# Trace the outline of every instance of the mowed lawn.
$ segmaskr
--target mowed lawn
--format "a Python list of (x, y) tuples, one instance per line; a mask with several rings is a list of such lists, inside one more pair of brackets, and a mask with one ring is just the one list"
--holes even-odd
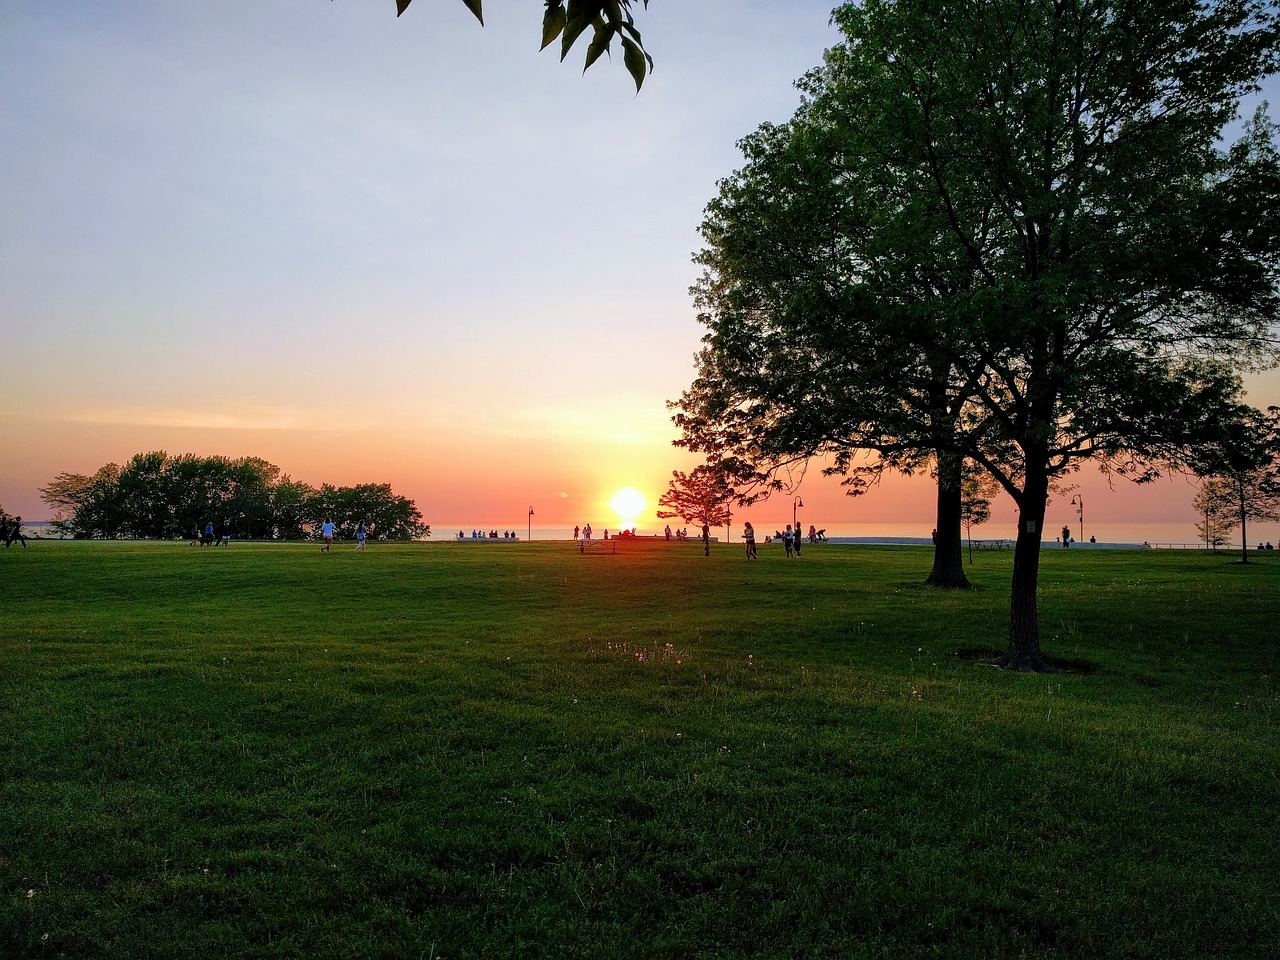
[(749, 565), (736, 547), (638, 542), (609, 555), (582, 556), (568, 544), (440, 543), (319, 551), (315, 546), (37, 542), (0, 553), (0, 957), (595, 958), (1274, 958), (1280, 955), (1280, 559), (1259, 553), (1247, 567), (1208, 552), (1044, 550), (1040, 598), (1043, 649), (1072, 671), (1019, 676), (990, 665), (1005, 642), (1010, 553), (979, 553), (967, 593), (921, 588), (931, 557), (924, 548), (815, 546), (790, 563), (771, 544)]

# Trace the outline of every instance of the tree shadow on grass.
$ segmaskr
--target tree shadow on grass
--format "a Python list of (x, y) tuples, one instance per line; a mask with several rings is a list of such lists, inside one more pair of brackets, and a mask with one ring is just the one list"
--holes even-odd
[[(1045, 656), (1044, 661), (1047, 668), (1044, 672), (1058, 674), (1074, 674), (1087, 675), (1096, 672), (1097, 666), (1086, 660), (1057, 658)], [(959, 658), (978, 665), (1002, 669), (1005, 652), (1000, 650), (977, 648), (968, 648), (961, 650), (957, 650), (954, 655)]]

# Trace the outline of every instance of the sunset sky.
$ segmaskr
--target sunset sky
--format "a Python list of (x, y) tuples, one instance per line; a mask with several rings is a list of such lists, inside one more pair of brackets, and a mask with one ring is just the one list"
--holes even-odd
[[(735, 142), (762, 122), (787, 120), (799, 101), (792, 84), (838, 37), (828, 23), (832, 0), (657, 0), (635, 15), (657, 67), (638, 96), (619, 59), (580, 72), (584, 41), (563, 65), (554, 51), (537, 52), (542, 5), (532, 0), (486, 0), (483, 29), (458, 0), (418, 0), (397, 20), (394, 0), (224, 0), (196, 3), (7, 0), (0, 9), (0, 323), (5, 361), (0, 383), (0, 506), (35, 520), (48, 515), (36, 489), (63, 471), (88, 473), (142, 451), (261, 456), (308, 483), (386, 482), (415, 501), (429, 523), (524, 527), (530, 505), (538, 527), (615, 522), (606, 504), (621, 486), (635, 487), (655, 504), (671, 473), (697, 462), (675, 449), (666, 403), (689, 385), (701, 333), (688, 295), (702, 211), (722, 177), (741, 165)], [(808, 514), (830, 526), (875, 522), (932, 524), (929, 484), (894, 482), (854, 502), (834, 482), (811, 475), (800, 490)], [(1084, 479), (1091, 519), (1184, 522), (1192, 538), (1191, 487), (1180, 479), (1140, 491), (1119, 488)], [(791, 496), (752, 509), (759, 529), (790, 519)], [(1280, 404), (1280, 376), (1251, 380), (1255, 404)]]

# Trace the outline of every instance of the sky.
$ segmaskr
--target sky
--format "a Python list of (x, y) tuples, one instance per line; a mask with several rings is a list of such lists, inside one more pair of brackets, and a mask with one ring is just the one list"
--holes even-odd
[[(677, 448), (667, 404), (691, 383), (701, 334), (689, 294), (703, 208), (742, 160), (735, 143), (762, 123), (786, 121), (800, 101), (793, 84), (839, 37), (829, 22), (832, 0), (656, 0), (635, 15), (656, 66), (638, 96), (618, 54), (582, 73), (583, 40), (563, 64), (554, 50), (538, 51), (542, 5), (531, 0), (487, 0), (482, 28), (458, 0), (418, 0), (397, 19), (394, 0), (228, 0), (190, 5), (141, 0), (7, 0), (0, 8), (0, 284), (0, 505), (31, 520), (48, 516), (37, 489), (62, 472), (87, 473), (144, 451), (262, 457), (309, 484), (390, 483), (436, 525), (524, 526), (531, 506), (539, 527), (615, 521), (607, 504), (620, 487), (634, 487), (651, 502), (641, 528), (662, 526), (651, 514), (673, 471), (698, 462)], [(933, 525), (928, 479), (890, 481), (856, 501), (812, 470), (798, 491), (810, 519), (834, 529), (874, 523)], [(1080, 478), (1091, 521), (1182, 523), (1193, 540), (1192, 486), (1180, 478), (1139, 489), (1122, 482), (1113, 489), (1090, 472)], [(794, 495), (751, 508), (758, 530), (790, 520)], [(1249, 381), (1255, 404), (1280, 404), (1280, 377), (1270, 374)]]

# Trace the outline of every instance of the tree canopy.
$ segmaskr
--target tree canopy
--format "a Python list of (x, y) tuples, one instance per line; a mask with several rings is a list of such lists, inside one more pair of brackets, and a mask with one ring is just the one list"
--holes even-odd
[[(615, 38), (622, 46), (624, 63), (639, 92), (647, 72), (652, 72), (653, 60), (645, 50), (631, 12), (633, 0), (544, 0), (545, 11), (542, 28), (542, 50), (559, 39), (562, 62), (581, 36), (590, 28), (591, 36), (585, 57), (584, 72), (603, 54), (609, 53)], [(461, 0), (465, 5), (483, 25), (482, 0)], [(397, 17), (405, 12), (413, 0), (397, 0)], [(646, 8), (649, 0), (639, 0)]]
[(724, 471), (714, 464), (700, 464), (687, 474), (681, 471), (674, 471), (668, 489), (661, 497), (656, 515), (661, 519), (679, 518), (686, 522), (701, 526), (716, 527), (727, 524), (730, 519), (730, 508), (735, 494), (726, 482)]
[(90, 476), (62, 472), (40, 491), (43, 499), (55, 512), (54, 527), (77, 538), (131, 538), (182, 539), (209, 523), (229, 527), (236, 537), (259, 539), (300, 539), (310, 536), (326, 518), (335, 521), (340, 536), (353, 535), (357, 523), (364, 522), (377, 540), (409, 540), (427, 532), (414, 501), (395, 495), (389, 484), (367, 484), (338, 488), (326, 484), (317, 489), (289, 478), (279, 467), (259, 458), (203, 457), (189, 454), (176, 456), (157, 451), (133, 456), (123, 467), (109, 463)]
[(1042, 669), (1036, 605), (1039, 553), (1049, 486), (1088, 459), (1141, 481), (1181, 458), (1240, 411), (1238, 369), (1272, 362), (1279, 294), (1280, 170), (1274, 126), (1261, 110), (1235, 145), (1220, 142), (1243, 97), (1278, 67), (1277, 10), (1261, 0), (1201, 4), (1186, 0), (1056, 3), (1045, 0), (869, 0), (840, 7), (833, 15), (845, 38), (801, 84), (806, 100), (789, 124), (763, 127), (742, 143), (747, 165), (724, 182), (703, 223), (705, 276), (694, 290), (707, 332), (695, 382), (676, 404), (685, 446), (725, 460), (745, 480), (776, 484), (779, 471), (815, 455), (830, 455), (837, 471), (847, 473), (858, 450), (876, 450), (888, 466), (907, 469), (931, 456), (958, 482), (964, 459), (980, 463), (1015, 501), (1019, 516), (1006, 665)]
[(1248, 563), (1248, 522), (1280, 520), (1280, 408), (1272, 407), (1265, 413), (1255, 410), (1242, 410), (1239, 415), (1217, 425), (1214, 434), (1205, 442), (1198, 445), (1189, 458), (1191, 468), (1202, 478), (1194, 505), (1204, 518), (1197, 526), (1208, 545), (1218, 545), (1235, 526), (1241, 527), (1241, 562)]

